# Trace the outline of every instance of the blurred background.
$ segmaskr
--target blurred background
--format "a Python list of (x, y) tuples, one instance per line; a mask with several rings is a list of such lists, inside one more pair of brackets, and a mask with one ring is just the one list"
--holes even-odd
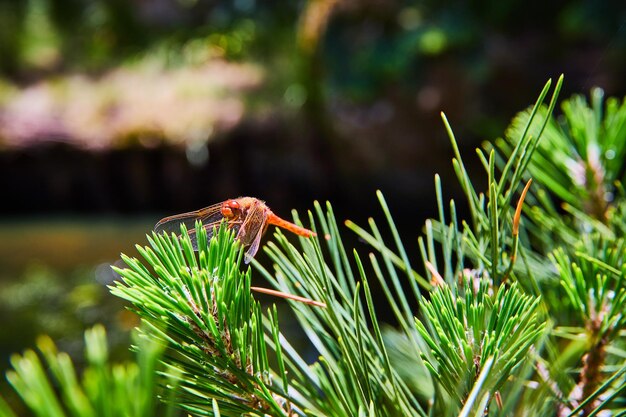
[(474, 1), (328, 0), (292, 1), (235, 0), (0, 0), (0, 327), (0, 370), (7, 369), (9, 354), (33, 345), (37, 334), (50, 334), (65, 351), (80, 352), (82, 329), (97, 322), (105, 323), (121, 356), (127, 349), (127, 332), (137, 322), (105, 288), (115, 279), (108, 265), (118, 262), (120, 252), (135, 255), (134, 243), (145, 243), (145, 235), (162, 216), (193, 210), (234, 197), (248, 195), (263, 199), (278, 214), (289, 219), (293, 207), (303, 214), (316, 200), (332, 202), (339, 220), (351, 219), (363, 225), (368, 216), (381, 217), (374, 191), (381, 188), (414, 256), (418, 258), (416, 240), (425, 218), (435, 213), (433, 174), (441, 174), (448, 197), (460, 196), (450, 165), (451, 149), (438, 112), (446, 112), (468, 163), (479, 173), (473, 150), (483, 141), (500, 136), (515, 113), (534, 103), (546, 79), (566, 74), (561, 99), (599, 85), (608, 95), (623, 97), (626, 92), (626, 6), (623, 1)]

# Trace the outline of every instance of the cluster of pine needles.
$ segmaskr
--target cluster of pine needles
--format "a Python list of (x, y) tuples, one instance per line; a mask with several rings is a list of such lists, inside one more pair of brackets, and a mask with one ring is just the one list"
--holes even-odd
[[(553, 116), (563, 77), (554, 84), (547, 82), (535, 105), (517, 115), (503, 136), (476, 151), (487, 175), (487, 189), (478, 192), (470, 179), (450, 125), (442, 114), (454, 151), (453, 168), (462, 187), (470, 216), (458, 219), (455, 201), (444, 202), (440, 178), (435, 177), (438, 217), (426, 221), (417, 254), (407, 254), (382, 193), (377, 194), (386, 223), (383, 230), (372, 219), (365, 227), (346, 221), (347, 229), (338, 225), (331, 205), (316, 203), (304, 222), (294, 212), (294, 221), (312, 228), (319, 237), (294, 242), (278, 231), (265, 247), (271, 268), (254, 261), (250, 269), (242, 265), (242, 249), (228, 227), (221, 227), (209, 241), (201, 223), (195, 227), (199, 250), (194, 252), (187, 229), (180, 236), (152, 234), (147, 247), (138, 246), (140, 259), (122, 257), (127, 267), (115, 269), (121, 279), (111, 287), (112, 293), (128, 301), (143, 323), (135, 335), (136, 362), (118, 365), (109, 363), (105, 330), (99, 326), (86, 333), (86, 365), (80, 378), (67, 354), (59, 353), (50, 339), (42, 337), (37, 350), (14, 356), (7, 378), (33, 414), (43, 417), (124, 416), (186, 415), (359, 416), (563, 416), (626, 415), (625, 285), (626, 263), (626, 195), (623, 185), (626, 155), (626, 102), (604, 97), (602, 90), (593, 89), (589, 100), (579, 95), (562, 101), (560, 116)], [(307, 341), (289, 340), (283, 333), (276, 304), (264, 309), (251, 291), (252, 275), (261, 276), (277, 291), (317, 301), (324, 306), (286, 300)], [(341, 235), (355, 232), (372, 250), (365, 255), (344, 246)], [(381, 322), (377, 309), (393, 312), (393, 326)], [(0, 416), (15, 416), (4, 401), (0, 401)]]

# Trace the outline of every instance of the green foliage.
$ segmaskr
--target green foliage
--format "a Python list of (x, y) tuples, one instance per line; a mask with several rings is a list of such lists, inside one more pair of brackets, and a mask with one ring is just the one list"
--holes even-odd
[[(183, 237), (154, 235), (149, 239), (152, 247), (137, 248), (153, 272), (139, 261), (122, 256), (129, 269), (115, 269), (123, 278), (123, 282), (111, 288), (113, 293), (131, 302), (139, 315), (150, 329), (149, 335), (167, 346), (168, 374), (180, 378), (182, 404), (185, 409), (197, 415), (213, 415), (213, 406), (209, 398), (217, 399), (222, 411), (231, 414), (245, 413), (282, 415), (288, 412), (283, 408), (288, 386), (273, 386), (260, 304), (253, 299), (250, 292), (250, 272), (240, 272), (241, 252), (234, 243), (234, 236), (226, 227), (221, 228), (217, 237), (207, 242), (207, 232), (199, 224), (196, 229), (199, 252), (196, 258), (189, 235), (183, 227)], [(285, 366), (279, 349), (276, 357), (280, 370)], [(276, 314), (274, 310), (271, 327), (276, 330)]]
[(458, 394), (467, 394), (474, 385), (477, 373), (484, 368), (487, 360), (493, 360), (493, 364), (482, 387), (485, 393), (498, 391), (512, 372), (525, 359), (528, 349), (535, 344), (543, 332), (545, 323), (538, 311), (540, 299), (522, 294), (515, 282), (509, 289), (502, 285), (496, 294), (492, 295), (487, 281), (477, 282), (470, 276), (461, 288), (465, 292), (464, 296), (454, 296), (450, 287), (438, 288), (429, 294), (431, 298), (422, 305), (424, 318), (430, 329), (429, 331), (420, 320), (416, 320), (416, 328), (431, 350), (430, 358), (424, 354), (423, 359), (433, 375), (452, 398), (462, 403), (464, 399)]
[[(315, 386), (305, 380), (307, 367), (301, 367), (295, 375), (299, 386), (306, 387), (306, 396), (315, 400), (323, 415), (347, 416), (365, 413), (372, 416), (399, 415), (425, 415), (426, 411), (415, 394), (411, 392), (391, 363), (376, 314), (370, 282), (360, 258), (355, 252), (350, 256), (343, 245), (331, 205), (327, 204), (325, 212), (320, 204), (315, 203), (316, 218), (311, 214), (309, 219), (313, 225), (316, 219), (319, 227), (312, 228), (321, 236), (325, 236), (324, 240), (302, 240), (303, 252), (298, 251), (279, 231), (276, 236), (278, 245), (270, 242), (265, 249), (274, 263), (274, 274), (259, 266), (259, 270), (276, 288), (288, 293), (294, 293), (323, 301), (328, 307), (314, 310), (301, 304), (291, 302), (297, 318), (309, 339), (320, 355), (319, 361), (309, 368), (314, 372)], [(424, 366), (419, 361), (412, 364), (415, 371), (420, 372)], [(393, 276), (394, 285), (399, 285), (398, 276)], [(385, 278), (380, 274), (375, 276), (384, 282)], [(322, 254), (327, 252), (328, 262)]]
[[(610, 99), (604, 112), (600, 92), (595, 89), (593, 109), (584, 105), (584, 100), (577, 96), (563, 103), (565, 117), (557, 119), (550, 116), (561, 84), (560, 79), (549, 104), (543, 104), (550, 84), (546, 85), (534, 107), (516, 117), (504, 140), (497, 140), (495, 149), (487, 145), (487, 152), (477, 151), (488, 178), (488, 192), (484, 194), (476, 191), (469, 178), (451, 130), (445, 119), (455, 152), (454, 168), (466, 195), (472, 222), (457, 221), (455, 202), (451, 202), (447, 222), (440, 184), (437, 177), (439, 219), (427, 221), (420, 245), (425, 268), (431, 275), (432, 284), (443, 287), (430, 292), (430, 301), (422, 303), (422, 317), (416, 323), (430, 349), (420, 351), (433, 377), (448, 395), (435, 395), (435, 408), (446, 414), (454, 413), (455, 406), (465, 415), (495, 410), (490, 404), (497, 393), (502, 413), (514, 412), (518, 415), (574, 414), (592, 415), (602, 410), (623, 411), (618, 400), (625, 386), (622, 376), (626, 362), (623, 352), (624, 310), (623, 262), (624, 198), (620, 183), (624, 166), (613, 162), (613, 156), (622, 154), (626, 108), (615, 99)], [(478, 294), (488, 300), (510, 291), (518, 293), (516, 302), (523, 306), (526, 314), (515, 317), (513, 328), (525, 335), (513, 343), (534, 354), (506, 365), (488, 353), (494, 341), (476, 319), (483, 311), (480, 307), (466, 312), (472, 302), (467, 295)], [(372, 222), (372, 232), (350, 225), (364, 239), (371, 243), (382, 255), (406, 271), (401, 245), (396, 244), (397, 256), (383, 243)], [(522, 219), (513, 209), (513, 197), (531, 176), (535, 181), (524, 204)], [(507, 314), (494, 310), (490, 320), (507, 322)], [(493, 338), (506, 345), (510, 331)], [(511, 369), (499, 375), (510, 375), (493, 384), (502, 369)], [(572, 170), (573, 161), (586, 168)], [(559, 199), (563, 202), (562, 211), (557, 208)]]
[[(21, 355), (14, 355), (11, 360), (13, 369), (7, 373), (7, 378), (19, 395), (36, 416), (42, 417), (131, 416), (171, 416), (171, 410), (161, 406), (159, 396), (169, 395), (157, 386), (157, 369), (161, 367), (159, 363), (163, 351), (162, 347), (144, 338), (137, 337), (137, 361), (125, 364), (110, 364), (108, 357), (107, 339), (103, 326), (96, 326), (85, 333), (85, 347), (86, 365), (82, 373), (82, 378), (78, 376), (74, 365), (68, 354), (58, 351), (50, 338), (42, 336), (38, 342), (39, 353), (29, 349)], [(7, 417), (15, 416), (12, 410), (2, 401), (0, 405), (0, 415)]]
[[(566, 118), (551, 117), (563, 79), (559, 78), (548, 100), (552, 82), (546, 84), (533, 108), (517, 116), (505, 138), (477, 153), (487, 175), (487, 190), (481, 193), (471, 182), (450, 126), (443, 117), (455, 151), (453, 166), (464, 191), (471, 218), (458, 220), (454, 201), (444, 205), (440, 180), (436, 177), (439, 218), (428, 220), (419, 243), (425, 275), (415, 270), (381, 192), (378, 196), (393, 243), (387, 243), (375, 221), (370, 220), (367, 229), (350, 222), (346, 225), (374, 249), (367, 257), (345, 247), (331, 205), (315, 203), (308, 222), (318, 236), (293, 243), (278, 230), (265, 249), (272, 262), (272, 270), (255, 261), (252, 268), (242, 270), (242, 249), (225, 224), (209, 240), (201, 223), (191, 232), (182, 227), (180, 236), (151, 235), (148, 247), (138, 247), (142, 260), (124, 257), (127, 268), (116, 269), (122, 279), (110, 290), (130, 303), (144, 323), (142, 337), (165, 349), (161, 383), (177, 396), (173, 403), (194, 415), (449, 416), (562, 416), (625, 415), (626, 355), (624, 348), (626, 293), (624, 282), (626, 248), (624, 214), (626, 204), (620, 183), (624, 168), (605, 155), (624, 155), (617, 138), (623, 135), (626, 107), (610, 99), (605, 113), (596, 90), (592, 109), (577, 97), (563, 102)], [(251, 293), (252, 272), (258, 272), (280, 292), (324, 302), (323, 309), (291, 299), (287, 302), (319, 357), (310, 364), (281, 331), (276, 306), (264, 312)], [(396, 327), (382, 326), (379, 308), (391, 310)], [(24, 397), (35, 411), (41, 402)], [(190, 234), (197, 240), (199, 252), (193, 251)], [(18, 361), (13, 375), (21, 375)], [(585, 169), (572, 168), (574, 161)]]
[[(574, 409), (587, 416), (606, 408), (621, 410), (620, 401), (614, 401), (625, 387), (618, 377), (626, 368), (626, 356), (622, 352), (624, 323), (623, 315), (626, 292), (624, 284), (624, 209), (626, 202), (623, 188), (626, 127), (626, 102), (611, 97), (605, 103), (600, 88), (591, 91), (591, 104), (578, 95), (562, 102), (563, 117), (551, 117), (548, 108), (540, 107), (537, 112), (548, 120), (528, 166), (528, 174), (534, 178), (536, 184), (529, 193), (529, 204), (525, 209), (526, 234), (522, 244), (527, 258), (534, 266), (518, 272), (521, 280), (533, 280), (547, 302), (546, 308), (555, 322), (546, 351), (543, 376), (565, 411)], [(500, 165), (509, 157), (517, 135), (524, 129), (537, 138), (542, 129), (537, 122), (529, 120), (529, 111), (524, 111), (516, 117), (507, 131), (506, 137), (495, 142), (495, 148), (501, 156)]]
[[(556, 249), (551, 255), (551, 259), (557, 267), (561, 280), (561, 284), (567, 295), (572, 310), (577, 314), (576, 321), (580, 323), (588, 323), (596, 327), (599, 335), (613, 337), (615, 331), (624, 327), (624, 319), (626, 289), (623, 284), (626, 267), (624, 260), (625, 251), (623, 238), (616, 242), (593, 242), (591, 237), (585, 236), (574, 256), (570, 257), (563, 248)], [(602, 259), (589, 255), (596, 253), (607, 256)]]
[[(623, 163), (626, 153), (626, 101), (621, 102), (615, 98), (609, 99), (604, 107), (602, 90), (594, 89), (591, 93), (591, 108), (583, 96), (577, 95), (562, 103), (563, 117), (558, 119), (550, 117), (529, 167), (529, 174), (536, 179), (558, 198), (569, 205), (575, 210), (581, 211), (598, 219), (604, 218), (607, 204), (614, 198), (616, 181), (622, 182), (624, 174)], [(498, 141), (497, 145), (503, 147), (514, 142), (528, 123), (528, 112), (522, 112), (513, 121), (507, 132), (506, 141)], [(535, 121), (529, 128), (530, 134), (539, 137), (539, 127)], [(546, 118), (550, 111), (543, 107), (539, 110), (542, 119)]]
[[(353, 272), (341, 243), (331, 208), (325, 213), (316, 205), (318, 220), (329, 239), (324, 241), (335, 263), (331, 267), (325, 263), (318, 240), (303, 240), (304, 256), (281, 235), (276, 235), (281, 246), (269, 244), (269, 253), (276, 263), (277, 271), (275, 277), (259, 266), (260, 270), (283, 291), (323, 301), (328, 307), (321, 309), (294, 302), (293, 308), (311, 341), (320, 353), (320, 360), (310, 367), (279, 332), (276, 309), (271, 309), (263, 317), (259, 304), (250, 294), (250, 271), (240, 272), (241, 253), (232, 233), (223, 227), (216, 237), (207, 242), (205, 230), (198, 224), (196, 228), (199, 251), (197, 257), (193, 252), (189, 235), (183, 228), (181, 237), (154, 235), (150, 240), (151, 248), (138, 248), (150, 268), (136, 260), (123, 257), (129, 268), (118, 270), (124, 281), (112, 289), (113, 293), (130, 301), (149, 328), (146, 335), (167, 344), (168, 365), (173, 375), (180, 375), (181, 407), (197, 415), (214, 415), (210, 398), (216, 399), (222, 412), (231, 415), (240, 413), (283, 415), (293, 414), (352, 415), (362, 413), (373, 415), (426, 415), (420, 405), (391, 366), (376, 318), (369, 286), (359, 261), (358, 273)], [(270, 367), (268, 347), (276, 361)], [(371, 330), (367, 325), (368, 321), (375, 325)], [(277, 278), (288, 275), (290, 280)]]

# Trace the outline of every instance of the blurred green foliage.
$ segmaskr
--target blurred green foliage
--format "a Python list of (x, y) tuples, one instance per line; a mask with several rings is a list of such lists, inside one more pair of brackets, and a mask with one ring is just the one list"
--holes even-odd
[[(512, 113), (530, 99), (528, 93), (554, 72), (568, 75), (568, 88), (581, 91), (596, 83), (617, 96), (626, 89), (624, 81), (626, 37), (622, 2), (581, 0), (544, 3), (512, 1), (504, 3), (474, 2), (316, 0), (279, 3), (251, 0), (216, 2), (205, 0), (159, 0), (133, 3), (122, 0), (0, 0), (0, 115), (11, 124), (0, 131), (3, 143), (32, 143), (31, 137), (60, 137), (93, 147), (181, 143), (194, 150), (214, 137), (226, 133), (246, 115), (261, 118), (269, 113), (292, 118), (294, 110), (306, 125), (309, 135), (323, 138), (311, 152), (329, 155), (334, 162), (344, 159), (350, 137), (360, 137), (360, 145), (351, 149), (356, 163), (373, 166), (392, 160), (399, 170), (415, 165), (416, 149), (427, 140), (423, 136), (436, 128), (435, 116), (442, 108), (474, 134), (470, 141), (494, 136), (503, 130)], [(233, 118), (209, 119), (217, 112), (211, 103), (185, 107), (186, 93), (164, 86), (177, 84), (171, 72), (181, 68), (197, 68), (217, 60), (256, 65), (261, 77), (242, 74), (240, 80), (255, 89), (242, 97)], [(146, 94), (146, 103), (157, 102), (156, 114), (178, 109), (189, 118), (172, 126), (161, 126), (160, 120), (133, 110), (152, 108), (144, 103), (129, 101), (114, 88), (109, 96), (101, 93), (121, 72), (132, 85), (147, 67), (165, 76), (131, 90), (148, 93), (165, 88), (163, 95), (177, 99), (163, 102)], [(396, 133), (394, 150), (403, 147), (401, 135), (418, 137), (410, 152), (376, 154), (377, 138), (387, 141), (390, 129)], [(25, 117), (22, 111), (4, 105), (10, 102), (26, 102), (26, 107), (41, 110)], [(72, 93), (59, 97), (49, 91), (53, 84)], [(220, 109), (219, 92), (203, 93), (205, 98), (216, 98)], [(75, 74), (86, 75), (87, 82), (76, 82)], [(211, 107), (205, 112), (194, 112), (197, 108)], [(42, 90), (32, 89), (42, 80)], [(222, 79), (219, 73), (205, 78)], [(165, 119), (182, 119), (179, 114)], [(78, 110), (64, 104), (78, 104)], [(17, 95), (20, 88), (29, 94)]]
[(492, 63), (489, 49), (503, 37), (535, 33), (538, 38), (552, 31), (549, 48), (558, 48), (579, 41), (604, 43), (610, 60), (626, 43), (626, 33), (623, 29), (623, 3), (614, 0), (599, 2), (585, 0), (544, 3), (512, 1), (503, 3), (471, 2), (400, 1), (358, 2), (325, 0), (278, 3), (249, 0), (214, 2), (207, 0), (162, 0), (147, 2), (129, 2), (121, 0), (1, 0), (0, 6), (0, 44), (3, 54), (0, 70), (13, 75), (39, 69), (79, 69), (98, 70), (147, 51), (163, 52), (175, 63), (194, 63), (211, 55), (271, 62), (278, 55), (292, 53), (296, 36), (316, 39), (312, 47), (324, 49), (323, 64), (334, 85), (362, 95), (392, 81), (410, 83), (419, 82), (425, 60), (455, 52), (464, 67), (478, 77), (487, 75)]
[[(153, 343), (135, 332), (133, 339), (136, 350), (135, 359), (122, 364), (110, 359), (109, 342), (103, 325), (97, 325), (85, 331), (84, 342), (84, 364), (80, 367), (67, 352), (59, 351), (53, 340), (44, 335), (38, 339), (37, 350), (28, 349), (22, 354), (14, 354), (11, 359), (12, 369), (6, 375), (7, 379), (28, 408), (38, 417), (85, 416), (173, 416), (178, 415), (172, 407), (172, 385), (162, 388), (156, 380), (163, 367), (159, 362), (162, 357), (164, 347)], [(0, 396), (0, 415), (4, 417), (15, 417), (20, 408), (11, 409)], [(162, 400), (169, 401), (170, 405), (163, 405)]]
[[(120, 0), (35, 0), (19, 1), (3, 0), (0, 4), (0, 44), (5, 52), (0, 67), (5, 73), (14, 75), (34, 70), (77, 69), (98, 70), (132, 57), (147, 50), (157, 52), (164, 50), (174, 62), (191, 63), (196, 62), (209, 52), (230, 58), (249, 56), (252, 50), (251, 43), (258, 39), (258, 27), (269, 27), (280, 30), (281, 15), (288, 13), (292, 16), (296, 13), (295, 7), (282, 7), (269, 13), (266, 7), (243, 1), (216, 4), (206, 1), (162, 1), (139, 3)], [(282, 18), (283, 23), (290, 20)]]
[[(0, 286), (0, 347), (0, 368), (3, 373), (9, 368), (9, 360), (11, 355), (21, 351), (27, 346), (32, 346), (40, 335), (47, 335), (57, 341), (58, 345), (74, 358), (78, 358), (83, 347), (82, 339), (84, 330), (97, 323), (106, 324), (109, 331), (109, 340), (112, 357), (116, 360), (128, 358), (129, 331), (137, 324), (137, 318), (131, 313), (124, 310), (123, 304), (110, 295), (106, 287), (95, 279), (96, 272), (93, 266), (79, 266), (72, 269), (61, 269), (42, 262), (30, 262), (19, 271), (10, 272), (6, 268), (5, 261), (1, 260), (4, 266)], [(0, 383), (0, 390), (5, 398), (19, 410), (16, 393), (9, 389), (7, 381), (4, 377)], [(79, 359), (76, 364), (80, 369), (85, 363)]]

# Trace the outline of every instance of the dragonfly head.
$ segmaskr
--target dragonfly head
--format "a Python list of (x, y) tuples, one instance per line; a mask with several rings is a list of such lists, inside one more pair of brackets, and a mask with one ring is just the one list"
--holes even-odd
[(233, 199), (225, 201), (222, 205), (221, 210), (221, 214), (227, 219), (233, 219), (239, 217), (241, 214), (241, 207), (238, 201)]

